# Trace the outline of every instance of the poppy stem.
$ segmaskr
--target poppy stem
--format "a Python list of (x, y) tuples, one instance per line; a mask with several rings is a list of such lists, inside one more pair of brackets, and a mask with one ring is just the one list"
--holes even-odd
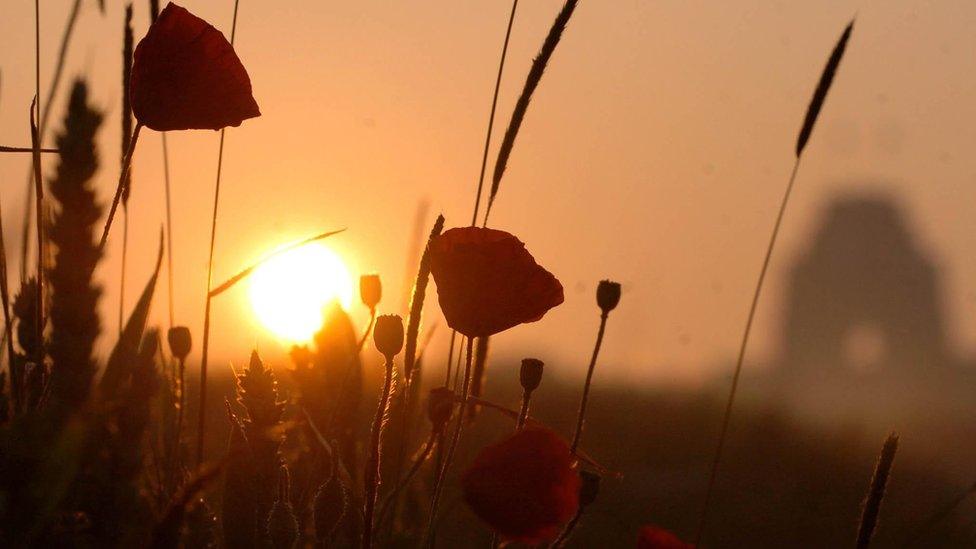
[(389, 403), (393, 377), (393, 356), (387, 356), (386, 359), (384, 384), (379, 403), (372, 427), (368, 459), (364, 473), (365, 478), (364, 495), (364, 527), (361, 548), (366, 549), (372, 548), (373, 519), (380, 479), (381, 440), (386, 421), (384, 421)]
[[(218, 210), (226, 127), (220, 130), (219, 146), (214, 198), (207, 272), (207, 291), (205, 307), (204, 328), (201, 356), (197, 443), (196, 464), (198, 468), (202, 465), (204, 456), (205, 429), (206, 423), (207, 374), (209, 343), (211, 300), (211, 291), (217, 217)], [(230, 44), (234, 45), (239, 6), (239, 0), (235, 0), (234, 6)], [(137, 124), (136, 129), (137, 133), (140, 126)], [(133, 147), (136, 141), (133, 137)]]
[(434, 539), (434, 528), (437, 516), (438, 505), (446, 478), (451, 466), (465, 423), (465, 417), (468, 406), (468, 397), (472, 364), (472, 337), (467, 337), (467, 344), (464, 377), (460, 408), (451, 442), (446, 455), (436, 483), (434, 487), (428, 521), (423, 539), (422, 547), (432, 547)]
[(44, 279), (45, 272), (44, 265), (45, 260), (44, 233), (45, 222), (43, 213), (44, 209), (44, 190), (40, 152), (40, 139), (38, 127), (35, 120), (35, 107), (38, 100), (35, 96), (35, 101), (31, 104), (30, 117), (30, 127), (33, 151), (32, 158), (32, 164), (34, 176), (36, 199), (36, 214), (38, 222), (36, 226), (38, 250), (37, 265), (36, 322), (36, 332), (38, 355), (35, 359), (38, 364), (42, 364), (44, 356), (44, 345), (43, 334), (45, 322), (44, 317), (45, 312), (44, 297), (45, 284)]
[(511, 33), (518, 3), (518, 0), (513, 0), (510, 16), (507, 27), (499, 64), (493, 96), (486, 135), (474, 209), (471, 224), (473, 228), (476, 224), (479, 211), (487, 162), (495, 116), (501, 81), (505, 64)]
[(101, 237), (99, 247), (100, 252), (104, 250), (112, 223), (117, 209), (121, 200), (125, 187), (128, 183), (127, 178), (135, 148), (142, 128), (142, 123), (137, 121), (133, 131), (128, 149), (123, 159), (118, 184), (105, 224)]
[(395, 512), (398, 494), (407, 487), (416, 475), (423, 464), (429, 457), (437, 443), (438, 437), (442, 431), (432, 430), (421, 451), (404, 477), (384, 499), (377, 517), (377, 524), (382, 525), (388, 512), (393, 511)]
[(167, 257), (168, 289), (168, 302), (169, 328), (175, 326), (173, 280), (173, 248), (172, 227), (171, 204), (170, 176), (167, 137), (165, 132), (161, 132), (161, 136), (163, 156), (164, 187), (165, 191), (166, 225)]
[(527, 390), (523, 390), (521, 406), (516, 422), (515, 431), (521, 431), (524, 427), (528, 416), (531, 397), (532, 392)]
[(120, 286), (118, 330), (120, 337), (124, 327), (124, 305), (125, 291), (128, 235), (128, 214), (127, 205), (123, 203), (123, 240), (121, 264)]
[(601, 346), (609, 313), (609, 311), (603, 311), (601, 314), (600, 324), (595, 345), (591, 356), (580, 404), (575, 432), (571, 447), (571, 453), (575, 455), (581, 439), (585, 421), (585, 416), (591, 383), (597, 359)]
[(727, 434), (739, 380), (750, 335), (763, 285), (782, 223), (788, 202), (792, 192), (800, 163), (800, 156), (797, 156), (779, 209), (765, 254), (760, 272), (750, 306), (739, 350), (729, 395), (724, 413), (719, 437), (713, 459), (708, 483), (694, 543), (696, 547), (700, 546), (707, 519), (710, 504)]
[(571, 536), (574, 530), (580, 521), (584, 512), (586, 506), (580, 505), (572, 518), (559, 535), (556, 540), (551, 543), (548, 547), (552, 549), (558, 548), (564, 546), (565, 544)]

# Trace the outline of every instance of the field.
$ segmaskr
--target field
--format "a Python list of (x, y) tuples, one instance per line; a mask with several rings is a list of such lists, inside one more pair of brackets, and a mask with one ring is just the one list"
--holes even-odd
[[(335, 213), (349, 225), (305, 227), (294, 215), (329, 183), (288, 187), (303, 171), (273, 150), (349, 141), (313, 118), (338, 104), (316, 96), (306, 120), (291, 119), (287, 135), (269, 134), (259, 153), (224, 158), (229, 139), (302, 100), (262, 101), (248, 59), (241, 55), (238, 0), (226, 30), (178, 4), (72, 3), (63, 29), (51, 29), (34, 0), (33, 89), (27, 142), (2, 143), (0, 158), (28, 166), (22, 211), (9, 203), (6, 180), (0, 222), (0, 295), (3, 311), (0, 387), (0, 547), (633, 547), (649, 549), (704, 547), (966, 547), (976, 545), (973, 472), (976, 369), (955, 344), (946, 302), (965, 311), (967, 300), (946, 300), (942, 269), (893, 194), (847, 193), (834, 196), (786, 277), (776, 263), (805, 166), (817, 163), (817, 129), (858, 46), (860, 22), (851, 18), (823, 48), (823, 66), (809, 66), (809, 98), (782, 150), (789, 152), (762, 245), (727, 266), (717, 260), (705, 277), (657, 303), (697, 294), (708, 279), (706, 325), (688, 328), (678, 311), (644, 309), (667, 262), (593, 280), (590, 269), (605, 270), (598, 238), (568, 238), (573, 230), (611, 229), (613, 244), (630, 244), (615, 264), (637, 264), (639, 235), (626, 234), (638, 191), (558, 210), (579, 195), (572, 180), (549, 191), (561, 201), (505, 201), (514, 169), (545, 170), (519, 156), (554, 65), (574, 62), (559, 53), (586, 3), (563, 0), (548, 18), (534, 57), (511, 69), (513, 28), (542, 8), (510, 5), (487, 105), (487, 120), (471, 211), (429, 212), (443, 197), (417, 196), (408, 208), (396, 193), (371, 194), (366, 183), (345, 182), (362, 209)], [(121, 70), (112, 107), (103, 105), (92, 78), (65, 71), (74, 32), (97, 9), (102, 18), (121, 21)], [(736, 328), (712, 374), (666, 379), (676, 373), (646, 351), (665, 340), (700, 360), (720, 316)], [(181, 138), (204, 129), (216, 142), (213, 187), (186, 184), (199, 176), (170, 177), (205, 156)], [(407, 258), (404, 272), (349, 268), (357, 241), (364, 257)], [(375, 249), (390, 230), (388, 210), (415, 211), (413, 226), (396, 229), (405, 249)], [(302, 224), (302, 236), (284, 239), (274, 230), (262, 235), (266, 245), (240, 253), (253, 227)], [(282, 177), (239, 188), (237, 166), (270, 163)], [(664, 233), (651, 240), (697, 262), (710, 248)], [(785, 295), (776, 336), (761, 319), (771, 284)], [(758, 268), (730, 302), (722, 279), (742, 263)], [(158, 226), (137, 190), (160, 178)], [(714, 233), (744, 249), (724, 212)], [(536, 218), (526, 205), (551, 222), (542, 235), (521, 228)], [(622, 138), (610, 132), (572, 138), (598, 144)], [(640, 212), (642, 232), (669, 211)], [(777, 349), (758, 360), (752, 353), (756, 338)], [(233, 198), (235, 193), (262, 207), (258, 217)], [(150, 147), (161, 173), (143, 172)], [(586, 157), (559, 162), (584, 174)], [(118, 135), (118, 150), (104, 151), (104, 134)], [(180, 305), (199, 302), (199, 325)], [(273, 69), (300, 63), (282, 52)], [(54, 71), (42, 87), (41, 55)], [(367, 116), (360, 125), (372, 132), (378, 121)], [(255, 344), (227, 351), (251, 335)], [(434, 149), (417, 161), (438, 162)], [(320, 159), (337, 153), (324, 144)], [(404, 135), (404, 151), (418, 144)]]

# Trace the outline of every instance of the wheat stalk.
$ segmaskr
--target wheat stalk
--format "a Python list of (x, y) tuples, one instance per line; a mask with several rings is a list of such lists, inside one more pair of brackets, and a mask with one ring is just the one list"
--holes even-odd
[(784, 193), (765, 254), (756, 287), (754, 291), (741, 341), (729, 395), (724, 412), (718, 443), (714, 454), (694, 545), (700, 546), (706, 522), (715, 482), (723, 451), (747, 346), (762, 289), (790, 196), (792, 192), (803, 152), (830, 88), (852, 32), (854, 21), (852, 20), (845, 29), (837, 43), (824, 69), (808, 109), (797, 140), (795, 162)]
[(533, 94), (536, 89), (570, 19), (578, 3), (578, 0), (567, 0), (555, 19), (543, 44), (531, 67), (524, 86), (514, 108), (512, 116), (500, 147), (494, 170), (484, 221), (486, 227), (487, 222), (511, 153), (517, 135), (523, 121)]

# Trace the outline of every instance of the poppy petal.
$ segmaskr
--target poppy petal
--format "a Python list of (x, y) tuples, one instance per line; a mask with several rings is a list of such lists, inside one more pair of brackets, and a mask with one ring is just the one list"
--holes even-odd
[(570, 449), (564, 440), (548, 429), (534, 427), (525, 429), (483, 449), (462, 476), (462, 487), (465, 501), (475, 514), (506, 539), (532, 544), (538, 543), (555, 538), (563, 526), (575, 513), (579, 504), (579, 476), (574, 469)]
[(540, 320), (548, 310), (564, 302), (563, 289), (556, 277), (539, 265), (517, 237), (504, 231), (474, 227), (465, 227), (448, 230), (432, 242), (430, 247), (431, 269), (437, 288), (439, 303), (449, 325), (464, 335), (472, 337), (490, 336), (520, 324)]
[(134, 115), (141, 124), (158, 131), (197, 129), (219, 129), (229, 126), (239, 126), (243, 120), (261, 115), (253, 96), (249, 76), (233, 48), (221, 33), (208, 23), (178, 5), (169, 3), (134, 51), (130, 95)]

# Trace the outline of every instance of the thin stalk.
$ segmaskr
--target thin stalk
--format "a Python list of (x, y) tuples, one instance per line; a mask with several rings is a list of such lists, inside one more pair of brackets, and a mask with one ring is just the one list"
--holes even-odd
[(605, 331), (606, 323), (609, 315), (609, 311), (602, 311), (596, 342), (591, 356), (580, 404), (575, 432), (571, 447), (571, 453), (575, 455), (582, 436), (583, 429), (585, 421), (585, 415), (592, 378)]
[(179, 451), (180, 443), (182, 439), (182, 431), (184, 420), (184, 410), (186, 405), (185, 390), (185, 358), (180, 358), (178, 362), (177, 387), (179, 408), (178, 410), (176, 432), (175, 437), (177, 452)]
[(472, 227), (476, 225), (479, 211), (487, 162), (495, 116), (500, 87), (512, 29), (518, 3), (518, 0), (513, 0), (511, 12), (507, 27), (499, 64), (490, 112), (484, 147), (475, 203), (471, 223)]
[[(210, 291), (212, 282), (213, 262), (215, 243), (224, 147), (226, 128), (222, 128), (220, 134), (215, 188), (214, 197), (207, 271), (207, 288), (201, 357), (200, 382), (200, 394), (199, 401), (196, 463), (198, 467), (203, 464), (206, 420), (207, 374), (210, 327), (211, 299)], [(230, 44), (234, 46), (239, 7), (239, 0), (235, 0), (232, 21), (232, 26)]]
[(563, 547), (570, 537), (581, 519), (586, 506), (580, 505), (571, 520), (564, 528), (559, 535), (548, 547), (551, 548), (556, 548)]
[(432, 429), (430, 434), (421, 451), (404, 477), (399, 481), (391, 492), (384, 498), (377, 516), (377, 524), (383, 525), (387, 513), (395, 508), (398, 494), (407, 487), (416, 475), (423, 464), (429, 457), (437, 443), (439, 436), (443, 431), (436, 431)]
[(119, 179), (115, 195), (112, 202), (101, 237), (99, 247), (100, 251), (104, 250), (112, 223), (113, 219), (122, 197), (125, 188), (127, 184), (127, 177), (140, 132), (143, 126), (141, 122), (137, 122), (134, 128), (129, 147), (126, 153), (121, 166)]
[(462, 401), (451, 442), (438, 478), (434, 487), (428, 521), (423, 539), (422, 547), (432, 547), (434, 539), (434, 528), (436, 521), (439, 501), (441, 496), (446, 477), (449, 471), (460, 440), (465, 423), (465, 416), (469, 404), (468, 397), (472, 364), (472, 338), (467, 336), (467, 344), (464, 377), (462, 388)]
[(449, 346), (449, 352), (446, 365), (446, 369), (445, 386), (451, 386), (453, 358), (455, 344), (457, 333), (454, 329), (452, 333)]
[(765, 254), (750, 306), (744, 331), (741, 341), (729, 395), (724, 412), (719, 438), (712, 463), (709, 478), (694, 545), (699, 547), (707, 520), (709, 508), (727, 434), (744, 359), (759, 300), (764, 282), (789, 200), (794, 186), (801, 158), (797, 156), (775, 221), (773, 229)]
[(173, 281), (173, 248), (170, 181), (169, 158), (168, 152), (167, 137), (165, 131), (161, 135), (162, 140), (163, 162), (166, 217), (167, 262), (168, 286), (168, 309), (169, 327), (171, 328), (175, 325)]
[(35, 185), (37, 226), (36, 227), (38, 256), (37, 261), (37, 291), (36, 335), (38, 348), (37, 365), (43, 364), (44, 348), (43, 334), (45, 322), (45, 302), (44, 298), (45, 288), (44, 277), (45, 273), (44, 264), (46, 258), (44, 243), (44, 191), (41, 161), (39, 150), (40, 146), (40, 140), (38, 128), (35, 119), (36, 98), (31, 106), (30, 117), (30, 124), (33, 152), (32, 159)]
[(123, 204), (123, 240), (121, 266), (120, 287), (120, 292), (118, 318), (119, 334), (121, 335), (124, 325), (124, 305), (125, 291), (126, 273), (127, 251), (129, 220), (127, 205)]
[[(50, 87), (43, 103), (44, 109), (38, 109), (40, 112), (39, 141), (43, 141), (46, 131), (54, 96), (59, 86), (66, 60), (68, 46), (79, 15), (81, 0), (75, 0), (70, 11), (62, 36), (55, 68)], [(26, 280), (28, 259), (30, 227), (32, 216), (32, 206), (34, 190), (33, 181), (33, 171), (29, 170), (26, 187), (21, 248), (21, 279)], [(36, 61), (38, 74), (36, 78), (36, 92), (39, 97), (39, 52)], [(50, 149), (42, 149), (42, 152), (50, 152)], [(34, 2), (36, 10), (38, 2)]]
[[(5, 153), (34, 153), (34, 147), (24, 147), (4, 146), (0, 146), (0, 152)], [(38, 151), (40, 153), (60, 153), (59, 149), (55, 148), (39, 148)]]
[(389, 403), (393, 377), (393, 356), (386, 356), (384, 385), (379, 403), (372, 427), (368, 460), (364, 473), (365, 478), (364, 495), (364, 527), (361, 548), (366, 549), (372, 548), (373, 524), (373, 519), (380, 479), (381, 441), (382, 435), (386, 421), (384, 421)]
[(521, 405), (516, 422), (515, 431), (521, 431), (524, 427), (528, 416), (531, 397), (531, 391), (523, 390)]
[(12, 325), (10, 314), (10, 303), (8, 281), (7, 256), (3, 233), (2, 206), (0, 206), (0, 302), (3, 308), (4, 330), (4, 338), (7, 351), (8, 363), (8, 377), (11, 388), (11, 393), (14, 411), (19, 410), (20, 390), (20, 381), (14, 374), (14, 364), (15, 357), (13, 344)]

